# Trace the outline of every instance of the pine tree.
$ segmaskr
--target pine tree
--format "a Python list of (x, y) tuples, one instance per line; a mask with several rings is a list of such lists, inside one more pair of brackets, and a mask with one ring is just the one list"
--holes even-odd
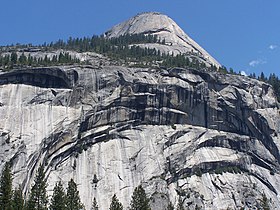
[(267, 79), (262, 71), (258, 79), (261, 81), (265, 82)]
[(68, 183), (66, 199), (66, 204), (67, 210), (78, 210), (83, 209), (84, 206), (83, 205), (80, 199), (79, 192), (77, 189), (77, 186), (73, 179), (71, 179)]
[(66, 210), (66, 197), (65, 192), (62, 185), (61, 181), (60, 180), (57, 184), (56, 182), (51, 200), (50, 207), (51, 210)]
[(25, 65), (27, 60), (27, 58), (24, 54), (23, 52), (19, 58), (19, 62), (21, 65)]
[(4, 166), (1, 177), (0, 182), (0, 209), (3, 210), (11, 210), (12, 208), (12, 193), (13, 195), (12, 188), (12, 181), (11, 168), (10, 163), (7, 162)]
[(172, 203), (170, 202), (167, 207), (166, 210), (175, 210), (175, 209)]
[(46, 190), (47, 186), (47, 181), (45, 177), (44, 169), (44, 165), (40, 165), (37, 172), (35, 176), (34, 185), (32, 186), (30, 196), (28, 202), (28, 209), (31, 210), (47, 210), (48, 199)]
[(12, 52), (11, 55), (11, 62), (12, 64), (16, 64), (17, 62), (18, 56), (17, 58), (17, 53), (16, 52)]
[(115, 193), (114, 196), (113, 195), (109, 210), (123, 210), (123, 206), (118, 199)]
[(97, 202), (95, 196), (92, 203), (92, 205), (91, 210), (98, 210), (98, 207)]
[(172, 203), (170, 201), (166, 209), (167, 210), (175, 210), (175, 209)]
[(269, 201), (264, 192), (262, 195), (261, 206), (263, 210), (270, 210), (269, 203)]
[(184, 210), (185, 209), (184, 206), (183, 202), (181, 197), (180, 196), (178, 202), (177, 206), (177, 210)]
[(195, 210), (200, 210), (201, 209), (196, 203)]
[(20, 186), (14, 190), (12, 202), (13, 210), (23, 210), (24, 208), (24, 200), (22, 192), (22, 187)]
[(149, 200), (146, 195), (145, 191), (141, 185), (137, 186), (139, 187), (136, 187), (133, 193), (131, 202), (130, 206), (130, 210), (151, 210), (149, 203)]

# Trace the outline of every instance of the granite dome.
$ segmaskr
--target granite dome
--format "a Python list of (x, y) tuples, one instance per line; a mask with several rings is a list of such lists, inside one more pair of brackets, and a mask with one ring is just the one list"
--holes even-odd
[(130, 19), (115, 26), (104, 34), (109, 38), (118, 37), (122, 35), (129, 34), (146, 34), (157, 35), (161, 40), (165, 40), (166, 45), (152, 44), (146, 44), (142, 47), (155, 48), (160, 50), (163, 52), (176, 55), (177, 54), (191, 53), (196, 54), (209, 64), (213, 64), (217, 66), (221, 66), (215, 59), (184, 32), (171, 18), (166, 15), (160, 13), (154, 12), (149, 12), (145, 13), (141, 13)]

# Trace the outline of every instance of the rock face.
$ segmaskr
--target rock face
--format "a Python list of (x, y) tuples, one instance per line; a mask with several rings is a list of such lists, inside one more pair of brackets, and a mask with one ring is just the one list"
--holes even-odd
[(172, 19), (167, 16), (160, 13), (152, 12), (147, 13), (142, 13), (126, 21), (115, 26), (107, 32), (106, 31), (105, 36), (109, 38), (118, 37), (122, 35), (129, 34), (135, 34), (156, 35), (161, 40), (165, 40), (165, 44), (140, 44), (141, 47), (154, 48), (163, 52), (167, 54), (172, 54), (176, 55), (181, 53), (184, 54), (189, 54), (196, 55), (195, 57), (200, 60), (208, 64), (212, 64), (218, 67), (221, 65), (210, 55), (201, 47), (184, 32)]
[[(15, 184), (23, 184), (27, 193), (39, 163), (46, 164), (50, 193), (56, 181), (62, 180), (65, 186), (72, 176), (78, 184), (82, 199), (88, 210), (94, 196), (104, 209), (109, 207), (109, 199), (115, 192), (126, 207), (129, 203), (129, 199), (135, 187), (142, 184), (151, 198), (152, 209), (163, 209), (171, 201), (176, 204), (179, 195), (184, 199), (184, 203), (192, 208), (196, 205), (206, 209), (220, 209), (259, 206), (258, 201), (263, 193), (273, 201), (270, 205), (280, 205), (278, 196), (279, 190), (279, 110), (271, 87), (264, 83), (240, 76), (201, 72), (190, 69), (179, 69), (163, 70), (130, 68), (115, 66), (105, 66), (100, 69), (76, 66), (59, 68), (61, 75), (67, 76), (70, 86), (52, 87), (48, 81), (40, 81), (34, 76), (27, 85), (20, 78), (18, 82), (12, 82), (31, 70), (2, 74), (0, 78), (11, 82), (0, 85), (1, 103), (0, 111), (1, 119), (1, 162), (12, 160)], [(45, 68), (49, 75), (58, 75), (58, 68)], [(32, 69), (39, 72), (43, 70)]]
[(65, 186), (72, 177), (77, 184), (83, 202), (88, 210), (95, 196), (101, 209), (109, 209), (110, 199), (115, 192), (125, 207), (129, 206), (130, 198), (135, 187), (141, 183), (148, 195), (153, 210), (164, 210), (170, 201), (176, 205), (180, 196), (186, 207), (206, 209), (239, 209), (243, 207), (251, 209), (260, 208), (264, 195), (268, 198), (271, 209), (277, 209), (280, 205), (280, 168), (279, 161), (280, 135), (279, 108), (271, 86), (264, 83), (247, 77), (186, 69), (175, 68), (167, 70), (159, 69), (132, 68), (110, 65), (99, 65), (102, 61), (102, 55), (94, 58), (96, 65), (54, 67), (35, 69), (26, 69), (0, 74), (0, 153), (1, 169), (6, 161), (12, 160), (12, 170), (14, 174), (14, 186), (22, 184), (26, 195), (32, 184), (35, 172), (40, 164), (45, 164), (48, 181), (48, 191), (50, 195), (56, 182), (61, 180)]

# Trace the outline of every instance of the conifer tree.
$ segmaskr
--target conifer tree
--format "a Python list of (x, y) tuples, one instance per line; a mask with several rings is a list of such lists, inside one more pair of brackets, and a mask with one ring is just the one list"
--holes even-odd
[(68, 183), (66, 198), (66, 204), (67, 210), (78, 210), (83, 209), (84, 206), (83, 205), (80, 199), (79, 192), (77, 189), (77, 186), (73, 179), (71, 179)]
[(115, 193), (114, 196), (113, 195), (109, 210), (123, 210), (123, 206), (118, 199)]
[(17, 62), (18, 56), (17, 58), (17, 53), (16, 52), (12, 52), (11, 55), (11, 62), (12, 64), (16, 64)]
[(267, 79), (262, 71), (258, 79), (261, 81), (265, 82)]
[(22, 187), (20, 186), (14, 190), (12, 202), (13, 210), (23, 210), (24, 208), (24, 200), (22, 192)]
[(12, 181), (11, 168), (10, 163), (7, 162), (4, 166), (1, 177), (0, 182), (0, 209), (3, 210), (11, 210), (12, 208), (12, 193), (13, 195), (12, 188)]
[(185, 209), (184, 206), (181, 196), (180, 195), (177, 206), (177, 210), (184, 210)]
[(92, 203), (92, 205), (91, 210), (98, 210), (98, 207), (97, 202), (95, 196)]
[(166, 209), (167, 210), (175, 210), (175, 209), (172, 203), (170, 201)]
[(196, 203), (195, 210), (200, 210), (201, 209)]
[(23, 52), (19, 58), (19, 63), (22, 65), (26, 64), (27, 58), (24, 54)]
[(269, 203), (269, 201), (265, 194), (266, 193), (262, 193), (261, 206), (263, 210), (270, 210)]
[(136, 187), (133, 193), (131, 202), (130, 206), (130, 210), (151, 210), (149, 203), (149, 200), (146, 195), (145, 191), (141, 185), (137, 186), (139, 187)]
[(51, 210), (66, 210), (66, 197), (65, 192), (62, 185), (61, 181), (60, 180), (57, 184), (56, 182), (51, 200), (50, 207)]
[(48, 199), (46, 190), (47, 186), (47, 181), (45, 177), (44, 166), (42, 165), (40, 165), (37, 172), (35, 176), (34, 184), (31, 189), (31, 191), (28, 202), (28, 210), (47, 210)]

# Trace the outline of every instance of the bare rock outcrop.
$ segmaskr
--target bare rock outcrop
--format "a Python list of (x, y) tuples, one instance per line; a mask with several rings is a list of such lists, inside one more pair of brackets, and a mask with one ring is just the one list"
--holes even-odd
[[(135, 187), (142, 183), (150, 198), (153, 209), (163, 209), (170, 202), (176, 203), (181, 195), (185, 205), (193, 209), (197, 206), (203, 209), (249, 208), (258, 207), (263, 193), (272, 200), (271, 207), (279, 206), (279, 108), (270, 85), (242, 76), (226, 75), (215, 72), (210, 73), (189, 69), (174, 68), (169, 70), (133, 68), (114, 66), (105, 66), (100, 69), (77, 66), (60, 68), (59, 73), (73, 86), (61, 87), (45, 86), (45, 81), (36, 80), (27, 84), (21, 79), (14, 84), (14, 80), (9, 79), (0, 86), (1, 104), (0, 109), (1, 147), (0, 158), (2, 163), (12, 159), (14, 176), (14, 185), (23, 184), (26, 194), (31, 184), (37, 167), (42, 162), (46, 167), (49, 184), (48, 189), (50, 193), (56, 181), (62, 180), (65, 185), (70, 178), (74, 178), (78, 185), (82, 199), (88, 209), (94, 196), (105, 210), (109, 205), (109, 199), (115, 192), (126, 207), (129, 203), (129, 199)], [(21, 73), (14, 72), (0, 75), (0, 80), (11, 77), (21, 78)], [(46, 68), (47, 74), (57, 75), (58, 68)]]

